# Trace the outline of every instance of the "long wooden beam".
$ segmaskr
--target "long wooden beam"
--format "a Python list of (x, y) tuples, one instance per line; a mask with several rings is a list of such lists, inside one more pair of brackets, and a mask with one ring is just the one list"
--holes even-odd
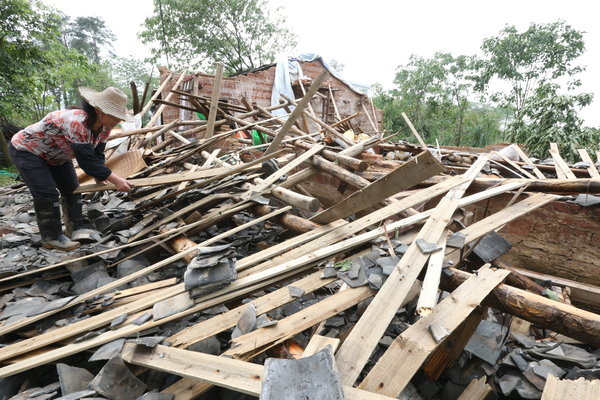
[(410, 288), (416, 280), (429, 256), (421, 252), (417, 244), (418, 239), (432, 243), (436, 243), (449, 222), (462, 196), (473, 180), (487, 161), (487, 157), (480, 157), (463, 177), (468, 181), (448, 192), (438, 205), (419, 233), (417, 237), (383, 285), (336, 354), (336, 358), (343, 383), (352, 386), (366, 364), (374, 349), (408, 293)]
[(493, 270), (486, 265), (435, 307), (429, 316), (422, 318), (397, 337), (358, 387), (369, 391), (387, 395), (391, 397), (397, 397), (417, 371), (428, 356), (442, 343), (444, 338), (435, 338), (431, 332), (435, 330), (445, 332), (449, 336), (469, 315), (494, 288), (505, 279), (509, 272), (505, 270)]
[(359, 211), (366, 209), (391, 196), (399, 192), (415, 185), (423, 180), (428, 178), (441, 172), (444, 168), (427, 150), (412, 160), (398, 167), (382, 178), (370, 184), (364, 188), (352, 194), (333, 206), (311, 218), (312, 221), (323, 224), (331, 222), (337, 219), (344, 218)]
[[(552, 330), (569, 337), (597, 347), (600, 346), (600, 315), (581, 309), (571, 305), (555, 301), (533, 293), (504, 284), (499, 284), (484, 301), (484, 304), (518, 317), (544, 328)], [(451, 274), (442, 274), (441, 286), (444, 290), (451, 291), (468, 279), (472, 274), (451, 267)]]
[[(264, 374), (264, 366), (244, 361), (168, 347), (160, 345), (153, 349), (145, 349), (132, 343), (126, 343), (121, 352), (121, 356), (126, 362), (182, 376), (192, 381), (197, 380), (255, 396), (260, 396)], [(350, 400), (392, 400), (392, 398), (345, 386), (344, 391), (344, 398)]]

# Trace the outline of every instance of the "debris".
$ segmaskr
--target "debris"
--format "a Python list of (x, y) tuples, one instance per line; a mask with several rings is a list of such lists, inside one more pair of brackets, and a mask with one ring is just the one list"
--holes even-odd
[[(478, 149), (436, 148), (434, 153), (404, 141), (389, 142), (379, 129), (382, 112), (364, 107), (366, 98), (339, 82), (304, 66), (303, 75), (314, 78), (306, 99), (283, 98), (277, 105), (241, 96), (267, 69), (220, 79), (199, 74), (174, 76), (180, 87), (170, 90), (171, 80), (163, 69), (163, 101), (154, 96), (152, 103), (161, 105), (146, 128), (112, 133), (129, 152), (106, 156), (135, 186), (127, 196), (102, 185), (83, 183), (86, 216), (92, 230), (81, 231), (82, 248), (70, 255), (41, 248), (30, 197), (21, 189), (0, 189), (0, 283), (0, 364), (0, 394), (17, 398), (75, 398), (97, 396), (119, 399), (158, 399), (198, 397), (214, 384), (254, 396), (277, 398), (306, 389), (320, 399), (326, 387), (333, 398), (398, 397), (408, 399), (481, 398), (492, 389), (494, 396), (540, 398), (556, 379), (599, 379), (600, 291), (594, 279), (600, 264), (594, 245), (597, 195), (600, 191), (593, 161), (581, 150), (582, 163), (568, 166), (553, 145), (551, 163), (531, 159), (516, 145)], [(314, 379), (290, 379), (279, 363), (298, 371), (309, 365)], [(136, 379), (120, 359), (152, 369)], [(89, 362), (109, 361), (88, 388), (87, 383), (101, 365), (85, 363), (86, 351), (93, 352)], [(329, 343), (336, 345), (344, 338), (335, 356), (317, 352)], [(267, 142), (261, 147), (250, 146), (254, 131)], [(211, 124), (195, 119), (195, 111), (208, 115), (212, 109)], [(276, 369), (284, 385), (261, 365), (268, 356), (267, 368)], [(498, 176), (489, 178), (491, 156)], [(291, 81), (300, 90), (310, 79)], [(503, 165), (526, 178), (515, 180)], [(211, 89), (221, 80), (220, 96)], [(305, 388), (280, 389), (304, 382)], [(280, 119), (271, 113), (292, 114)], [(175, 382), (172, 375), (187, 376)]]

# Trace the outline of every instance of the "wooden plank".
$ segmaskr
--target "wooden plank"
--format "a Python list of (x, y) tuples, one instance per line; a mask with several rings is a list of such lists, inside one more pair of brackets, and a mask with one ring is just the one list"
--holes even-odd
[(511, 267), (519, 273), (533, 279), (551, 282), (552, 284), (570, 288), (572, 301), (580, 305), (585, 305), (596, 309), (600, 308), (600, 287), (582, 283), (564, 278), (558, 277), (552, 275), (540, 273), (521, 268)]
[[(261, 270), (278, 264), (287, 262), (288, 260), (304, 256), (309, 252), (315, 251), (315, 256), (326, 257), (340, 252), (342, 247), (343, 249), (351, 248), (362, 241), (366, 241), (374, 239), (384, 233), (383, 228), (376, 229), (357, 236), (348, 241), (338, 243), (339, 248), (333, 247), (323, 247), (337, 242), (351, 235), (363, 230), (365, 226), (369, 226), (380, 222), (408, 208), (426, 201), (443, 193), (467, 180), (462, 176), (457, 176), (452, 178), (452, 183), (448, 186), (433, 186), (400, 200), (350, 223), (343, 225), (311, 242), (280, 256), (277, 258), (257, 266), (241, 275), (253, 273), (257, 270)], [(391, 230), (396, 228), (387, 228)]]
[(589, 400), (595, 400), (600, 399), (600, 380), (593, 380), (589, 381), (583, 378), (580, 378), (576, 380), (562, 380), (553, 375), (548, 375), (542, 395), (541, 400), (562, 400), (566, 399)]
[(541, 193), (537, 193), (509, 207), (503, 209), (498, 212), (479, 221), (460, 231), (466, 236), (465, 242), (469, 243), (483, 236), (492, 230), (497, 229), (511, 221), (551, 202), (556, 200), (558, 196)]
[[(247, 306), (248, 305), (244, 304), (221, 314), (195, 324), (178, 332), (167, 339), (173, 346), (186, 348), (193, 344), (219, 333), (236, 325)], [(256, 315), (264, 314), (295, 300), (290, 294), (287, 286), (284, 286), (268, 294), (255, 299), (251, 302), (256, 309)], [(293, 285), (302, 289), (306, 293), (310, 293), (330, 283), (335, 280), (334, 278), (324, 279), (321, 278), (321, 271), (317, 271), (301, 279), (294, 281)]]
[(330, 75), (325, 69), (313, 82), (306, 95), (303, 97), (285, 123), (279, 131), (265, 152), (266, 156), (277, 150), (282, 141), (299, 116), (302, 114), (304, 109), (318, 90), (325, 79)]
[(154, 100), (158, 98), (167, 84), (169, 83), (173, 76), (173, 73), (171, 72), (159, 87), (154, 94), (150, 100), (146, 104), (140, 112), (139, 114), (143, 116), (150, 108), (153, 104)]
[(536, 179), (536, 177), (525, 170), (519, 165), (510, 159), (499, 153), (494, 151), (492, 154), (499, 157), (505, 162), (507, 163), (515, 169), (521, 174), (528, 178), (532, 179)]
[(423, 281), (423, 285), (417, 304), (416, 312), (423, 317), (430, 314), (437, 303), (438, 295), (438, 290), (440, 281), (440, 277), (444, 263), (446, 244), (448, 234), (448, 230), (446, 229), (437, 242), (437, 246), (442, 248), (440, 250), (435, 252), (430, 255), (427, 266), (425, 277)]
[[(127, 180), (135, 186), (151, 186), (169, 184), (205, 178), (206, 179), (187, 188), (189, 190), (204, 186), (208, 184), (250, 168), (267, 160), (282, 154), (285, 150), (281, 150), (276, 153), (245, 163), (236, 166), (223, 168), (214, 168), (206, 170), (181, 174), (172, 174), (149, 178), (131, 179)], [(102, 185), (92, 184), (78, 187), (73, 193), (80, 193), (93, 192), (114, 189), (114, 185), (110, 184), (106, 185)], [(161, 201), (174, 196), (179, 193), (179, 190), (161, 198)]]
[(555, 167), (557, 174), (558, 179), (577, 179), (573, 172), (572, 172), (570, 168), (562, 158), (559, 151), (558, 147), (556, 143), (550, 143), (550, 148), (549, 152), (555, 163)]
[(305, 330), (345, 310), (374, 295), (375, 291), (368, 286), (360, 287), (341, 291), (295, 313), (281, 320), (274, 326), (258, 329), (232, 340), (231, 349), (225, 352), (224, 355), (239, 358), (245, 355), (254, 353), (261, 348), (277, 341), (288, 339)]
[(340, 202), (311, 218), (312, 221), (322, 224), (328, 223), (338, 219), (343, 218), (362, 210), (368, 208), (389, 197), (399, 192), (409, 188), (426, 179), (443, 171), (444, 167), (427, 151), (422, 153), (417, 157), (398, 167), (385, 176), (370, 184), (366, 187), (353, 193)]
[(361, 383), (358, 388), (396, 398), (421, 366), (430, 353), (436, 349), (439, 345), (430, 332), (433, 327), (451, 332), (455, 330), (493, 289), (505, 279), (509, 272), (505, 270), (491, 270), (487, 264), (479, 270), (477, 274), (473, 276), (435, 307), (432, 314), (419, 320), (396, 338), (392, 344)]
[(485, 400), (488, 394), (491, 393), (492, 389), (486, 382), (486, 376), (482, 376), (481, 378), (472, 380), (467, 387), (460, 396), (457, 400)]
[(458, 328), (453, 331), (429, 356), (423, 366), (422, 370), (430, 381), (437, 381), (444, 371), (454, 365), (462, 353), (465, 347), (480, 324), (482, 320), (486, 318), (488, 314), (488, 307), (482, 306), (478, 306), (469, 315)]
[(341, 342), (339, 338), (328, 337), (315, 334), (311, 338), (308, 344), (304, 350), (302, 356), (302, 358), (308, 357), (313, 355), (325, 348), (327, 346), (331, 346), (334, 353)]
[[(32, 356), (9, 366), (0, 368), (0, 378), (9, 376), (26, 371), (30, 369), (107, 343), (120, 338), (130, 336), (145, 330), (180, 319), (208, 308), (243, 296), (274, 284), (280, 280), (296, 274), (298, 272), (284, 273), (279, 275), (275, 274), (271, 279), (254, 281), (249, 279), (236, 281), (226, 288), (209, 294), (195, 300), (199, 303), (196, 306), (157, 321), (150, 321), (140, 325), (131, 324), (116, 330), (106, 332), (98, 336), (79, 343), (75, 343)], [(172, 297), (180, 293), (173, 293), (168, 296)], [(184, 285), (180, 285), (182, 294)], [(93, 317), (84, 321), (91, 321)]]
[[(133, 185), (138, 187), (143, 186), (150, 186), (165, 185), (188, 181), (206, 178), (211, 178), (216, 176), (220, 176), (227, 173), (230, 169), (228, 168), (209, 168), (211, 169), (200, 170), (200, 171), (161, 175), (148, 178), (129, 179), (128, 181)], [(73, 193), (83, 193), (94, 192), (113, 189), (115, 185), (101, 184), (90, 184), (88, 185), (83, 185), (77, 188)]]
[[(154, 113), (151, 119), (146, 126), (146, 127), (150, 127), (154, 126), (162, 114), (166, 106), (165, 104), (161, 104), (161, 105), (158, 110)], [(177, 89), (182, 81), (184, 79), (187, 72), (187, 68), (181, 72), (179, 77), (175, 84), (174, 84), (172, 89)], [(170, 101), (174, 93), (170, 92), (169, 93), (166, 98), (165, 101)]]
[[(267, 349), (267, 345), (272, 344), (277, 344), (295, 335), (287, 331), (292, 330), (297, 333), (328, 318), (319, 318), (319, 314), (314, 311), (318, 309), (320, 313), (325, 308), (330, 309), (340, 303), (345, 306), (350, 302), (355, 302), (358, 297), (372, 295), (372, 291), (366, 286), (339, 292), (321, 302), (309, 307), (311, 310), (304, 309), (278, 322), (276, 326), (259, 330), (269, 337), (252, 332), (237, 338), (239, 344), (245, 346), (240, 354), (233, 348), (222, 354), (227, 357), (233, 356), (245, 360), (250, 360), (257, 354)], [(184, 379), (177, 382), (162, 392), (167, 393), (174, 394), (176, 400), (192, 400), (210, 388), (208, 384)], [(418, 293), (419, 285), (414, 285), (411, 289), (411, 297), (407, 298), (407, 303)], [(261, 346), (258, 346), (252, 341), (256, 340), (260, 341)], [(335, 310), (325, 311), (331, 313), (331, 316), (336, 314)], [(274, 333), (269, 330), (279, 328)], [(345, 293), (350, 291), (355, 293)], [(257, 351), (257, 347), (261, 347)]]
[(252, 189), (243, 194), (241, 198), (246, 200), (264, 192), (266, 190), (278, 180), (292, 170), (308, 160), (320, 151), (324, 149), (324, 145), (314, 145), (311, 149), (305, 152), (278, 170), (266, 178), (259, 184), (255, 185)]
[[(343, 382), (347, 385), (353, 385), (383, 334), (396, 313), (409, 290), (417, 278), (429, 256), (420, 252), (415, 239), (400, 261), (372, 301), (339, 350), (336, 356), (338, 366)], [(422, 239), (429, 242), (437, 242), (443, 231), (449, 223), (461, 197), (487, 161), (487, 157), (481, 156), (463, 176), (468, 181), (449, 191), (440, 202), (419, 233), (416, 239)]]
[[(160, 345), (149, 351), (131, 343), (126, 343), (121, 352), (121, 357), (127, 362), (135, 365), (139, 365), (185, 377), (192, 381), (202, 381), (254, 396), (260, 396), (264, 374), (264, 367), (258, 364), (207, 354), (168, 347)], [(349, 400), (393, 400), (388, 397), (374, 394), (358, 389), (344, 387), (345, 398)]]
[(537, 167), (527, 155), (520, 147), (519, 145), (513, 144), (512, 146), (514, 150), (518, 153), (522, 161), (529, 165), (531, 165), (533, 168), (534, 173), (538, 179), (547, 179), (543, 173)]
[(587, 168), (588, 172), (592, 178), (600, 178), (600, 174), (597, 169), (594, 163), (586, 150), (587, 149), (578, 149), (578, 152), (582, 160), (590, 165)]
[(218, 63), (217, 66), (213, 87), (211, 100), (205, 137), (209, 138), (213, 136), (218, 106), (222, 83), (223, 69), (224, 68), (222, 63)]
[(427, 150), (427, 146), (423, 139), (422, 138), (416, 130), (412, 123), (408, 117), (404, 112), (402, 112), (402, 116), (409, 127), (411, 131), (418, 141), (423, 149), (423, 150)]

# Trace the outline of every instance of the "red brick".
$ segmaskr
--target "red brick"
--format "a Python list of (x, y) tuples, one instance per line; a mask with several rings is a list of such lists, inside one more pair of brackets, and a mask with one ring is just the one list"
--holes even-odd
[(521, 235), (525, 236), (531, 234), (531, 227), (532, 223), (530, 219), (522, 217), (506, 225), (502, 230), (502, 232), (517, 235)]
[(571, 214), (575, 214), (579, 213), (582, 207), (576, 204), (563, 202), (561, 201), (557, 201), (551, 203), (555, 210)]

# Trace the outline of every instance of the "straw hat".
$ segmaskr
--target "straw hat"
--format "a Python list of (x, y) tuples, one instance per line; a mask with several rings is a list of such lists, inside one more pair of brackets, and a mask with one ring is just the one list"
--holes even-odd
[(120, 90), (114, 87), (109, 87), (104, 90), (105, 91), (99, 92), (89, 88), (81, 87), (80, 86), (79, 91), (82, 97), (92, 106), (98, 108), (105, 113), (131, 123), (134, 119), (133, 115), (127, 110), (127, 96)]

